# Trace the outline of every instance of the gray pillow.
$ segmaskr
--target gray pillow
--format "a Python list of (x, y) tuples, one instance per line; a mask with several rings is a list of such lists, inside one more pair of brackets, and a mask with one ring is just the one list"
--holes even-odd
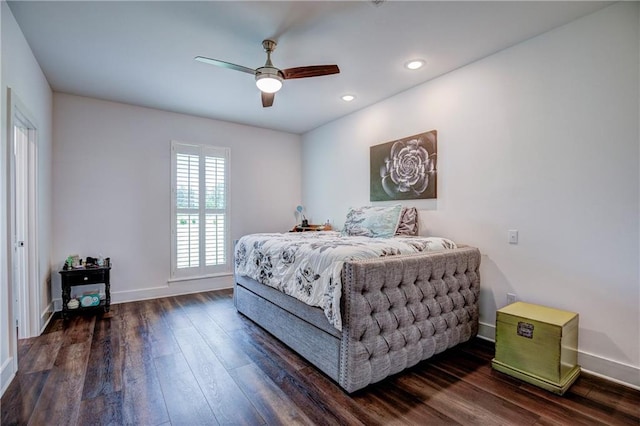
[(418, 216), (417, 209), (414, 207), (410, 208), (404, 207), (401, 213), (400, 217), (400, 221), (396, 230), (395, 235), (406, 235), (413, 236), (418, 235)]

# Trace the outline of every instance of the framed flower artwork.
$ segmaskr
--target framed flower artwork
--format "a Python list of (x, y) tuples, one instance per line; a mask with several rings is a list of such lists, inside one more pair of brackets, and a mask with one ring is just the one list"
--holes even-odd
[(437, 130), (431, 131), (370, 147), (370, 201), (429, 199), (437, 198)]

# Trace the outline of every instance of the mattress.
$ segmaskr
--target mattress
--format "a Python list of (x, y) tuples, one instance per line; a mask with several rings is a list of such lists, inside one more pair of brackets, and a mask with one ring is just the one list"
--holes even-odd
[(338, 232), (307, 232), (302, 233), (268, 234), (254, 234), (242, 237), (235, 246), (235, 267), (237, 275), (249, 277), (260, 283), (276, 289), (309, 305), (319, 307), (323, 310), (329, 322), (338, 330), (342, 330), (342, 316), (340, 310), (342, 282), (341, 272), (345, 261), (359, 260), (450, 249), (456, 248), (455, 242), (444, 238), (428, 237), (398, 236), (391, 238), (373, 238), (361, 236), (345, 236)]

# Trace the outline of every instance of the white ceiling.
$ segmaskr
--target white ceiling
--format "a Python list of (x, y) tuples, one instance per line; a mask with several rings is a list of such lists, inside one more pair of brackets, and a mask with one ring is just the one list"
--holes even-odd
[[(369, 1), (341, 2), (153, 1), (121, 2), (117, 1), (10, 1), (9, 5), (53, 90), (63, 92), (297, 133), (303, 133), (452, 70), (602, 8), (611, 2), (572, 1), (566, 2), (416, 2), (387, 1), (378, 6)], [(321, 64), (338, 64), (342, 72), (336, 75), (286, 81), (270, 109), (261, 107), (260, 95), (251, 75), (193, 61), (194, 56), (201, 55), (255, 68), (263, 65), (266, 57), (261, 44), (266, 37), (279, 42), (273, 57), (274, 65), (280, 68)], [(402, 65), (411, 58), (424, 58), (428, 65), (419, 71), (409, 71)], [(339, 97), (346, 93), (356, 94), (356, 100), (346, 104)]]

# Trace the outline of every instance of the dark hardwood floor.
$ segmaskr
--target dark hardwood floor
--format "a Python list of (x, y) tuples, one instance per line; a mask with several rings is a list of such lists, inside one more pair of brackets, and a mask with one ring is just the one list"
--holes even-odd
[(440, 355), (396, 376), (348, 396), (333, 382), (270, 335), (235, 311), (230, 290), (115, 305), (105, 316), (77, 316), (66, 323), (55, 318), (42, 336), (21, 341), (19, 347), (19, 373), (1, 399), (1, 424), (74, 425), (284, 424), (379, 425), (465, 424), (562, 425), (595, 424), (640, 425), (640, 392), (584, 374), (562, 398), (492, 370), (493, 344), (478, 339)]

